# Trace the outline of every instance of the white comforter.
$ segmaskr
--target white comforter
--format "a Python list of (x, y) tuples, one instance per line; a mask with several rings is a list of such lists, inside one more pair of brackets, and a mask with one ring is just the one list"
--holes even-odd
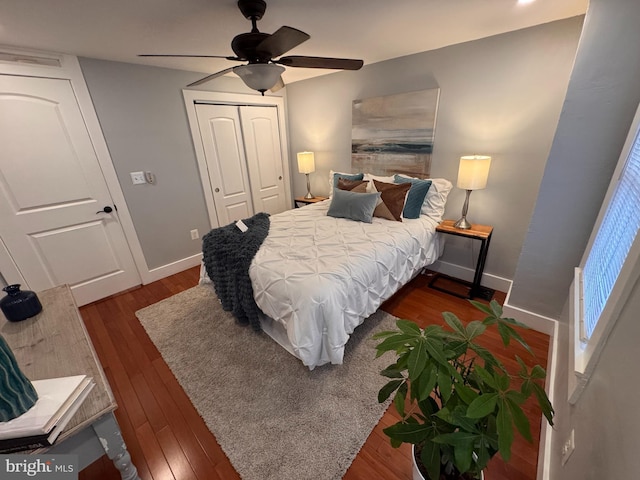
[(329, 200), (271, 216), (270, 232), (254, 259), (249, 271), (257, 304), (266, 315), (286, 328), (286, 333), (294, 354), (310, 368), (327, 363), (342, 364), (345, 345), (354, 329), (423, 267), (432, 263), (440, 256), (441, 248), (435, 229), (437, 222), (423, 214), (419, 219), (396, 222), (374, 217), (372, 224), (326, 216)]

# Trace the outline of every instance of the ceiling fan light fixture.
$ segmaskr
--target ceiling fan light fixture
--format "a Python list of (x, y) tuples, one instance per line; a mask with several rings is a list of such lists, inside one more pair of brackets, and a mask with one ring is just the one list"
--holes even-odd
[(244, 82), (249, 88), (259, 91), (264, 95), (265, 91), (270, 89), (275, 86), (278, 82), (282, 73), (286, 70), (284, 67), (275, 64), (267, 63), (262, 64), (251, 64), (234, 67), (233, 70)]

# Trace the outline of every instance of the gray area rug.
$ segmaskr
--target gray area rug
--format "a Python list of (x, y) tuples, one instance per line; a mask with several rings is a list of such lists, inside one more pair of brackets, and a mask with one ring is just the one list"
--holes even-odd
[(194, 405), (243, 479), (250, 480), (336, 480), (342, 477), (388, 406), (377, 403), (377, 392), (386, 380), (378, 373), (392, 361), (388, 358), (375, 359), (375, 342), (370, 337), (377, 331), (390, 329), (394, 326), (395, 318), (381, 311), (375, 313), (356, 329), (347, 346), (343, 365), (324, 365), (311, 371), (266, 335), (238, 325), (230, 314), (223, 311), (212, 289), (205, 286), (197, 286), (136, 312), (137, 316)]

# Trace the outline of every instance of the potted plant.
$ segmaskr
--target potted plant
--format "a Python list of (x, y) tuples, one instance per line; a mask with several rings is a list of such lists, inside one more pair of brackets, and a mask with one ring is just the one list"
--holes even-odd
[(519, 366), (519, 372), (509, 372), (495, 356), (477, 342), (489, 327), (497, 329), (506, 347), (514, 339), (533, 355), (530, 348), (514, 327), (528, 328), (514, 319), (502, 317), (502, 307), (494, 300), (488, 305), (474, 301), (470, 302), (486, 316), (482, 321), (472, 321), (465, 326), (455, 314), (446, 311), (442, 314), (448, 327), (432, 325), (422, 329), (409, 320), (397, 320), (397, 330), (380, 332), (374, 338), (382, 341), (376, 346), (378, 356), (390, 351), (395, 352), (397, 360), (380, 373), (390, 381), (379, 390), (378, 400), (382, 403), (394, 394), (393, 402), (402, 419), (384, 430), (395, 448), (406, 442), (413, 445), (414, 457), (423, 477), (430, 480), (479, 479), (491, 458), (499, 452), (505, 461), (509, 461), (515, 429), (527, 440), (532, 441), (529, 422), (521, 406), (529, 397), (534, 396), (549, 424), (553, 425), (554, 411), (542, 384), (547, 372), (538, 364), (530, 369), (520, 357), (514, 354), (514, 358)]

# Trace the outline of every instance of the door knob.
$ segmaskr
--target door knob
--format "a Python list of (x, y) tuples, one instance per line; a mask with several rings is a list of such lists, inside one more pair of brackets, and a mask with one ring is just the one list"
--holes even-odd
[(215, 188), (215, 193), (219, 193), (220, 189), (219, 188)]
[(113, 208), (109, 206), (106, 206), (103, 208), (104, 209), (97, 212), (96, 213), (96, 214), (105, 213), (111, 213), (113, 210)]

